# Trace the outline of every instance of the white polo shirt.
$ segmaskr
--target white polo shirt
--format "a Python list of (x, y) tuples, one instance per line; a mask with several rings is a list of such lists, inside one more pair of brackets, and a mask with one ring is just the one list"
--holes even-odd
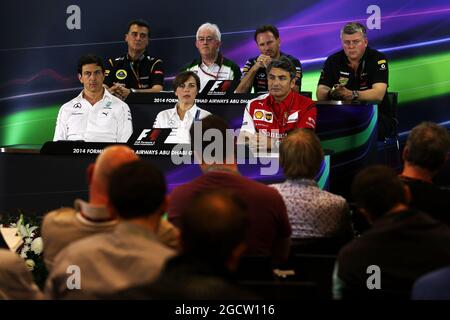
[(211, 113), (198, 107), (195, 103), (190, 109), (186, 112), (183, 120), (181, 120), (177, 112), (177, 105), (173, 108), (165, 110), (159, 112), (155, 120), (153, 127), (156, 128), (171, 128), (172, 130), (165, 142), (168, 143), (179, 144), (177, 143), (190, 144), (190, 128), (194, 121), (202, 119), (211, 114)]
[(226, 58), (219, 52), (217, 56), (216, 60), (212, 65), (208, 66), (199, 58), (194, 60), (183, 69), (189, 71), (193, 71), (199, 76), (200, 80), (200, 93), (204, 88), (209, 80), (240, 80), (241, 76), (241, 72), (239, 66), (232, 61)]
[(89, 142), (126, 142), (132, 133), (132, 119), (130, 110), (128, 105), (121, 100), (110, 94), (105, 88), (103, 98), (92, 106), (83, 96), (83, 91), (75, 98), (61, 107), (59, 111), (55, 130), (54, 141), (63, 140), (81, 140)]

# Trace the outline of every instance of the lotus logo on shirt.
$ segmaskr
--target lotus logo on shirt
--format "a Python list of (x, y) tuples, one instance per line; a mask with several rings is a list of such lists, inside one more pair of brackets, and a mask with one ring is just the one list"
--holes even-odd
[(118, 69), (120, 70), (117, 70), (116, 74), (116, 78), (120, 80), (122, 80), (126, 78), (127, 77), (127, 73), (126, 70), (122, 69)]
[(344, 77), (340, 77), (338, 81), (340, 85), (344, 86), (347, 85), (347, 84), (349, 80), (349, 79)]

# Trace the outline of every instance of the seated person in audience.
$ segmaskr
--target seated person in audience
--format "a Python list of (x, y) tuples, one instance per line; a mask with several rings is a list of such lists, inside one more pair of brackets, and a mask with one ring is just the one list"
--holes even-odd
[(200, 86), (200, 90), (201, 92), (209, 80), (234, 80), (237, 84), (241, 77), (241, 72), (239, 66), (232, 61), (224, 57), (219, 51), (221, 44), (221, 33), (217, 25), (209, 23), (204, 23), (198, 28), (196, 36), (196, 46), (200, 54), (200, 58), (194, 60), (182, 68), (185, 71), (193, 71), (199, 76), (201, 85)]
[(430, 122), (424, 122), (412, 129), (408, 137), (403, 153), (404, 167), (400, 177), (410, 188), (412, 197), (411, 202), (411, 207), (427, 212), (436, 219), (440, 220), (450, 226), (450, 189), (441, 187), (435, 185), (432, 180), (445, 164), (450, 150), (450, 137), (447, 129)]
[[(110, 176), (115, 169), (123, 164), (139, 160), (138, 156), (128, 146), (121, 145), (107, 147), (97, 158), (96, 163), (88, 168), (89, 203), (77, 198), (74, 208), (61, 208), (48, 213), (44, 217), (41, 231), (44, 244), (44, 261), (48, 270), (51, 271), (53, 266), (53, 262), (58, 253), (68, 245), (86, 237), (100, 233), (113, 231), (117, 225), (119, 220), (107, 209), (107, 205), (109, 198), (107, 191), (110, 184)], [(157, 230), (157, 236), (160, 241), (169, 247), (176, 249), (178, 245), (179, 232), (171, 223), (166, 220), (162, 220)]]
[(208, 191), (198, 194), (193, 200), (190, 205), (186, 206), (181, 219), (182, 231), (181, 235), (182, 251), (181, 255), (170, 259), (164, 268), (158, 280), (150, 286), (142, 286), (125, 291), (116, 298), (135, 299), (149, 298), (160, 299), (244, 299), (254, 298), (249, 294), (240, 290), (233, 282), (233, 274), (236, 270), (241, 256), (245, 250), (245, 242), (248, 226), (248, 216), (245, 205), (238, 197), (228, 190), (220, 190), (216, 191)]
[(109, 58), (106, 67), (105, 87), (108, 87), (109, 92), (121, 99), (124, 100), (131, 94), (136, 92), (145, 93), (159, 92), (163, 89), (164, 81), (164, 73), (163, 62), (161, 59), (149, 56), (146, 50), (148, 45), (150, 28), (147, 22), (143, 20), (132, 20), (128, 25), (128, 29), (125, 35), (125, 40), (128, 46), (128, 51), (125, 55), (115, 58)]
[(319, 172), (324, 158), (324, 154), (318, 138), (311, 130), (303, 129), (296, 129), (288, 134), (282, 141), (280, 147), (280, 164), (287, 179), (284, 183), (270, 185), (278, 190), (285, 202), (292, 229), (292, 238), (310, 238), (333, 237), (348, 235), (349, 240), (351, 236), (351, 231), (348, 206), (345, 199), (340, 196), (321, 190), (314, 179)]
[(357, 174), (352, 185), (352, 194), (357, 206), (372, 224), (372, 227), (359, 237), (348, 244), (339, 252), (335, 271), (333, 292), (335, 298), (386, 298), (409, 299), (413, 283), (421, 276), (433, 270), (450, 264), (450, 228), (427, 214), (408, 208), (408, 188), (402, 182), (393, 169), (379, 165), (368, 167)]
[(246, 93), (251, 91), (256, 93), (268, 91), (267, 73), (266, 68), (273, 59), (279, 59), (283, 56), (289, 58), (295, 66), (296, 70), (296, 80), (293, 89), (295, 92), (299, 92), (301, 87), (302, 69), (300, 61), (296, 58), (280, 51), (280, 45), (281, 41), (278, 29), (272, 25), (263, 25), (256, 29), (254, 35), (254, 39), (260, 52), (260, 55), (249, 59), (243, 68), (243, 77), (239, 85), (236, 89), (236, 93)]
[(13, 299), (27, 300), (42, 299), (43, 295), (33, 280), (32, 274), (27, 268), (23, 259), (17, 254), (7, 249), (0, 249), (0, 300), (15, 300)]
[[(246, 243), (247, 247), (246, 254), (251, 255), (264, 255), (272, 258), (276, 262), (284, 261), (288, 257), (291, 232), (290, 225), (283, 200), (277, 191), (263, 184), (239, 175), (235, 154), (233, 148), (227, 148), (225, 141), (234, 141), (233, 130), (229, 130), (228, 124), (218, 116), (210, 115), (202, 120), (197, 123), (191, 129), (191, 143), (194, 147), (194, 153), (198, 160), (203, 175), (183, 185), (177, 187), (171, 192), (168, 210), (169, 220), (176, 226), (180, 226), (184, 208), (189, 205), (197, 193), (204, 191), (210, 191), (221, 188), (234, 190), (246, 205), (250, 216), (249, 231)], [(205, 150), (211, 144), (203, 140), (205, 132), (211, 129), (219, 130), (222, 141), (222, 150), (217, 150), (215, 155), (212, 159)]]
[(269, 94), (264, 94), (248, 102), (244, 114), (240, 139), (251, 144), (257, 144), (258, 138), (268, 139), (267, 145), (272, 147), (272, 141), (278, 143), (288, 132), (297, 128), (302, 128), (315, 129), (317, 110), (314, 102), (310, 99), (301, 95), (293, 90), (296, 80), (296, 69), (292, 62), (286, 57), (282, 57), (278, 60), (272, 59), (267, 68)]
[(189, 131), (193, 123), (205, 117), (211, 113), (198, 107), (195, 102), (195, 99), (199, 91), (200, 84), (200, 80), (196, 73), (192, 71), (184, 71), (177, 75), (173, 82), (173, 87), (175, 94), (178, 98), (178, 103), (173, 108), (159, 112), (153, 126), (155, 128), (172, 128), (172, 131), (165, 142), (168, 143), (183, 143), (190, 144), (190, 138)]
[(345, 25), (341, 30), (340, 34), (343, 50), (340, 51), (328, 57), (323, 67), (317, 88), (316, 96), (319, 101), (327, 100), (368, 101), (379, 103), (379, 111), (378, 134), (380, 140), (393, 136), (394, 132), (395, 123), (387, 93), (388, 81), (388, 64), (386, 56), (382, 53), (369, 47), (366, 29), (363, 25), (359, 23), (352, 22)]
[[(174, 251), (161, 244), (156, 235), (156, 231), (167, 206), (166, 193), (166, 184), (163, 174), (149, 163), (142, 160), (125, 163), (111, 174), (108, 190), (108, 209), (121, 220), (112, 232), (106, 232), (97, 234), (72, 243), (62, 250), (55, 259), (54, 266), (46, 282), (45, 293), (46, 297), (55, 299), (92, 298), (97, 298), (136, 286), (149, 284), (157, 278), (166, 260), (174, 255)], [(68, 285), (74, 275), (67, 271), (69, 266), (77, 266), (79, 270), (79, 279), (80, 289), (70, 289)]]
[(413, 286), (412, 295), (412, 300), (450, 300), (450, 266), (445, 267), (426, 274), (418, 279)]
[(81, 140), (91, 142), (126, 142), (132, 133), (132, 124), (131, 113), (128, 105), (108, 92), (103, 86), (104, 76), (104, 68), (102, 60), (98, 57), (93, 55), (86, 55), (81, 57), (78, 63), (78, 77), (84, 88), (78, 96), (62, 106), (59, 111), (57, 119), (54, 137), (54, 141), (63, 140)]

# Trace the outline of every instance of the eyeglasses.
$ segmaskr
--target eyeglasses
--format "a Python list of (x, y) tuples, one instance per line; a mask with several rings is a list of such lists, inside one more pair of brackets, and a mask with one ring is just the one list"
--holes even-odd
[(209, 43), (215, 41), (216, 41), (216, 39), (212, 37), (198, 37), (197, 40), (199, 42), (204, 42)]
[(355, 40), (346, 40), (342, 41), (344, 46), (348, 47), (352, 45), (355, 46), (357, 46), (361, 44), (363, 40), (361, 39), (357, 39)]

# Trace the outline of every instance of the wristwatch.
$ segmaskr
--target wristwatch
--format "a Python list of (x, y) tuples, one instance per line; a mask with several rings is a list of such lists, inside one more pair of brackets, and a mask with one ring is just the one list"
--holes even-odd
[(132, 88), (130, 88), (130, 89), (132, 93), (136, 93), (136, 89)]
[(358, 99), (359, 98), (359, 94), (357, 90), (353, 90), (352, 93), (352, 99), (353, 101)]

